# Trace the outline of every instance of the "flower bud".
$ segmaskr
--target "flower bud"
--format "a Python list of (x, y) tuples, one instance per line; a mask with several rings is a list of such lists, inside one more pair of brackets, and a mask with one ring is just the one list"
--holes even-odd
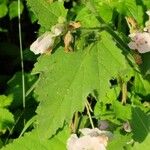
[(54, 35), (57, 36), (61, 35), (63, 33), (64, 29), (64, 25), (62, 24), (55, 24), (57, 25), (53, 26), (51, 30)]

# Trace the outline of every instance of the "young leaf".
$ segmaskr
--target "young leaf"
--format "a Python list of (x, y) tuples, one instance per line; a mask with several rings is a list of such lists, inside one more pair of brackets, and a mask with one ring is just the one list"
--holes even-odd
[(93, 93), (97, 98), (102, 100), (105, 95), (107, 91), (110, 87), (109, 80), (116, 75), (123, 69), (127, 67), (125, 62), (126, 62), (124, 57), (121, 53), (121, 49), (117, 48), (110, 35), (102, 31), (101, 36), (101, 40), (91, 44), (83, 50), (79, 50), (75, 52), (67, 54), (63, 52), (63, 49), (61, 48), (52, 55), (44, 55), (39, 58), (38, 62), (35, 66), (33, 73), (41, 73), (40, 76), (41, 79), (38, 84), (35, 91), (39, 97), (38, 98), (40, 104), (37, 110), (38, 116), (37, 115), (39, 125), (38, 128), (40, 137), (47, 138), (51, 137), (55, 133), (58, 128), (63, 126), (64, 120), (69, 121), (71, 120), (72, 116), (75, 111), (82, 111), (84, 106), (85, 101), (89, 93)]

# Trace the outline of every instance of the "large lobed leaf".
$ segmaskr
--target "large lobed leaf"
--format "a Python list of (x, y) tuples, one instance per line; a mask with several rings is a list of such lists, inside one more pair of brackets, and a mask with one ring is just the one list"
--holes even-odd
[(74, 112), (83, 110), (85, 100), (90, 93), (94, 94), (98, 100), (102, 100), (106, 93), (110, 89), (109, 80), (116, 75), (123, 69), (126, 68), (125, 59), (120, 50), (115, 44), (112, 40), (111, 36), (103, 32), (101, 35), (101, 40), (91, 44), (83, 50), (79, 50), (75, 52), (71, 53), (65, 53), (62, 48), (58, 50), (52, 55), (44, 55), (39, 58), (32, 73), (40, 73), (40, 81), (37, 86), (35, 91), (38, 95), (38, 99), (40, 102), (39, 106), (37, 110), (38, 116), (38, 128), (40, 137), (47, 138), (51, 137), (55, 133), (58, 128), (63, 126), (64, 121), (70, 121)]
[(63, 5), (63, 2), (57, 2), (51, 3), (47, 1), (43, 0), (27, 0), (29, 7), (30, 5), (33, 12), (34, 12), (39, 21), (40, 25), (44, 27), (48, 30), (50, 30), (51, 26), (55, 25), (58, 21), (59, 18), (63, 17), (65, 18), (67, 13), (67, 9), (66, 11)]

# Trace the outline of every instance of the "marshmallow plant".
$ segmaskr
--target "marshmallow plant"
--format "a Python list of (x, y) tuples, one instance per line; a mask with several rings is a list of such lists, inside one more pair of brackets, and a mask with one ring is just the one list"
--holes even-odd
[(107, 146), (108, 139), (111, 135), (111, 133), (107, 131), (102, 131), (97, 128), (91, 129), (87, 128), (84, 128), (79, 130), (81, 132), (83, 136), (82, 136), (78, 138), (76, 134), (72, 134), (68, 140), (67, 143), (67, 150), (106, 150), (106, 146)]
[(41, 54), (51, 51), (54, 45), (54, 44), (56, 37), (60, 36), (63, 33), (64, 29), (64, 24), (56, 24), (56, 25), (52, 27), (51, 32), (49, 31), (48, 33), (48, 31), (43, 34), (38, 38), (31, 44), (30, 49), (33, 53), (37, 55), (37, 54)]

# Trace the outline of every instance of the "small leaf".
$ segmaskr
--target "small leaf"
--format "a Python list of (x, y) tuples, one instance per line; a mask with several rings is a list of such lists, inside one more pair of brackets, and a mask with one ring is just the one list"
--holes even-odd
[[(14, 1), (10, 3), (9, 8), (9, 14), (10, 20), (18, 16), (18, 2), (16, 1)], [(22, 2), (20, 2), (20, 14), (22, 14), (24, 7)]]
[(0, 5), (0, 18), (2, 18), (2, 17), (6, 16), (6, 15), (8, 11), (7, 5), (3, 3), (1, 4)]
[(145, 95), (149, 94), (150, 88), (150, 82), (142, 77), (142, 75), (136, 72), (135, 73), (134, 88), (134, 90), (135, 92), (144, 96), (147, 96)]
[(11, 96), (8, 97), (4, 95), (0, 95), (0, 108), (9, 106), (11, 104), (12, 100), (13, 100)]
[(120, 103), (121, 102), (115, 101), (113, 104), (114, 111), (116, 118), (122, 119), (123, 120), (127, 120), (131, 119), (132, 114), (131, 111), (131, 105), (127, 104), (125, 106)]
[(10, 113), (7, 109), (1, 108), (0, 109), (0, 132), (5, 133), (5, 132), (7, 129), (11, 129), (11, 128), (14, 123), (14, 118), (12, 114), (13, 113)]

